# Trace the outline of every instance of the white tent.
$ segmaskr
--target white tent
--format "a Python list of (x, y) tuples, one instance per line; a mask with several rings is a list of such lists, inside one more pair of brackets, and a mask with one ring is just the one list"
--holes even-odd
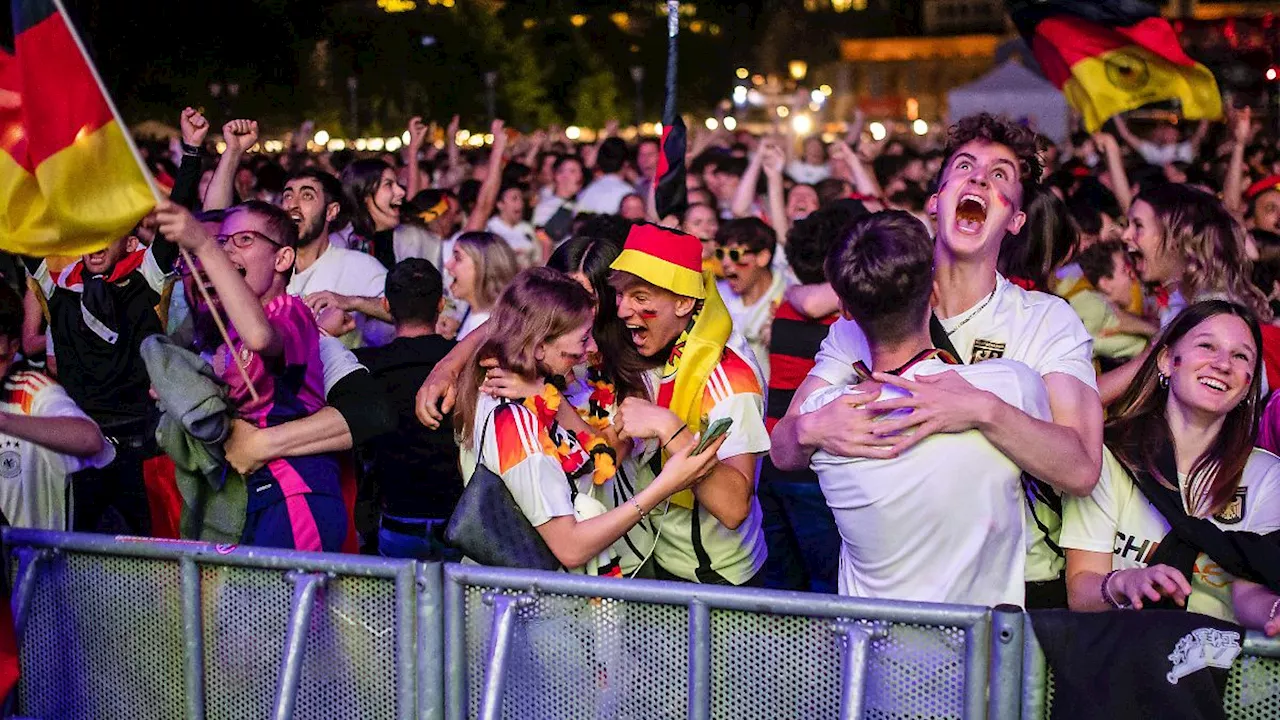
[(1068, 140), (1069, 124), (1069, 108), (1064, 95), (1046, 80), (1011, 58), (987, 74), (968, 84), (955, 88), (948, 93), (949, 116), (950, 121), (983, 111), (1021, 121), (1060, 144)]

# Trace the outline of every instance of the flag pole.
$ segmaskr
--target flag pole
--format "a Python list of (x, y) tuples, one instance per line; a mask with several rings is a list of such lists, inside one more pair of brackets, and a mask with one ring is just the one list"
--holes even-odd
[(679, 14), (679, 0), (667, 0), (667, 32), (668, 36), (667, 69), (665, 83), (665, 100), (663, 118), (662, 122), (664, 129), (671, 126), (675, 122), (676, 112), (676, 104), (678, 52)]
[[(100, 75), (61, 0), (51, 0), (62, 17), (79, 51), (126, 142), (135, 161), (157, 205), (164, 199), (144, 161), (132, 135), (117, 108)], [(191, 270), (198, 290), (210, 312), (223, 340), (235, 356), (235, 363), (253, 401), (258, 402), (260, 398), (244, 366), (236, 353), (227, 328), (212, 300), (199, 271), (187, 249), (176, 242), (183, 260)]]

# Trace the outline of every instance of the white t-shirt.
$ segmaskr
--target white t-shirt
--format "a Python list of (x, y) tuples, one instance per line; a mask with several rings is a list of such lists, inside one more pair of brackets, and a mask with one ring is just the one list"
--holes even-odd
[[(89, 459), (59, 453), (24, 439), (0, 433), (0, 507), (12, 526), (17, 527), (64, 531), (69, 527), (69, 509), (67, 505), (70, 474), (89, 468), (103, 468), (115, 458), (115, 446), (105, 441), (101, 451)], [(0, 411), (33, 417), (89, 419), (58, 383), (42, 373), (31, 371), (19, 371), (6, 379), (0, 401)]]
[(786, 174), (798, 183), (813, 185), (830, 177), (830, 167), (826, 164), (811, 164), (797, 159), (789, 162), (785, 168)]
[[(971, 364), (987, 359), (1002, 358), (1022, 362), (1042, 377), (1061, 372), (1075, 378), (1096, 390), (1096, 375), (1092, 362), (1092, 340), (1079, 318), (1066, 302), (1054, 296), (1021, 288), (998, 275), (996, 287), (990, 301), (981, 300), (970, 310), (940, 322), (951, 333), (950, 339), (963, 360)], [(860, 360), (870, 364), (871, 357), (865, 336), (856, 323), (842, 318), (833, 325), (816, 358), (816, 365), (809, 373), (833, 385), (843, 385), (854, 381), (853, 362)], [(1043, 533), (1030, 518), (1028, 524), (1030, 555), (1027, 562), (1027, 581), (1053, 580), (1061, 574), (1065, 562), (1043, 542)], [(1040, 518), (1052, 533), (1059, 521), (1051, 512)]]
[[(289, 294), (303, 298), (313, 293), (325, 291), (348, 296), (381, 298), (384, 294), (387, 270), (378, 260), (366, 254), (341, 248), (330, 246), (305, 271), (293, 272), (286, 289)], [(378, 347), (387, 343), (394, 338), (394, 325), (367, 317), (360, 313), (354, 313), (357, 329), (340, 338), (350, 347), (359, 347), (363, 345)]]
[[(762, 512), (757, 498), (753, 496), (748, 516), (736, 530), (729, 530), (704, 508), (697, 507), (697, 530), (700, 542), (695, 544), (694, 511), (670, 502), (650, 513), (655, 527), (660, 527), (654, 557), (664, 569), (689, 581), (698, 582), (698, 570), (711, 570), (732, 584), (743, 584), (757, 574), (763, 566), (767, 553), (762, 527)], [(764, 422), (763, 380), (742, 337), (735, 332), (731, 335), (721, 362), (709, 377), (704, 390), (703, 411), (708, 426), (721, 418), (730, 417), (733, 423), (717, 455), (722, 460), (741, 455), (767, 452), (771, 446)], [(638, 445), (632, 456), (637, 468), (636, 490), (646, 487), (655, 478), (649, 462), (660, 449), (657, 441), (650, 440)], [(646, 373), (646, 382), (651, 398), (658, 397), (663, 382), (660, 369)]]
[(743, 304), (741, 297), (735, 294), (724, 279), (717, 281), (719, 292), (733, 320), (734, 330), (744, 337), (763, 376), (767, 380), (770, 374), (767, 333), (771, 326), (775, 310), (781, 301), (787, 287), (786, 277), (775, 270), (772, 274), (771, 285), (762, 296), (749, 306)]
[[(480, 459), (489, 470), (501, 476), (523, 514), (535, 528), (557, 517), (571, 515), (580, 521), (605, 513), (605, 508), (586, 493), (591, 483), (590, 472), (575, 480), (570, 479), (561, 460), (544, 451), (546, 444), (554, 443), (569, 448), (583, 464), (588, 460), (573, 434), (558, 428), (543, 425), (533, 411), (518, 403), (503, 402), (482, 393), (478, 397), (473, 442), (484, 439)], [(607, 549), (597, 557), (574, 571), (593, 575), (612, 563), (612, 552)], [(466, 476), (468, 483), (474, 471), (475, 464), (472, 457)]]
[[(1023, 604), (1025, 591), (1026, 515), (1020, 469), (978, 431), (940, 433), (931, 436), (895, 459), (842, 458), (820, 450), (810, 459), (841, 535), (839, 592), (844, 595), (900, 600), (987, 605)], [(1022, 363), (1000, 359), (973, 365), (949, 365), (935, 358), (919, 362), (902, 374), (908, 379), (953, 370), (972, 384), (1039, 419), (1050, 419), (1048, 399), (1042, 378)], [(813, 412), (841, 396), (861, 393), (847, 385), (824, 388), (806, 399), (801, 412)], [(885, 385), (880, 398), (885, 399), (909, 395), (898, 387)]]
[(1190, 163), (1194, 161), (1194, 148), (1190, 142), (1181, 142), (1168, 145), (1158, 145), (1149, 141), (1144, 140), (1138, 142), (1137, 149), (1148, 164), (1163, 166), (1170, 164), (1176, 161)]
[[(1060, 544), (1064, 548), (1112, 554), (1112, 569), (1144, 568), (1170, 529), (1170, 524), (1151, 504), (1110, 450), (1105, 448), (1101, 477), (1088, 498), (1064, 498), (1063, 527)], [(1246, 531), (1264, 534), (1280, 529), (1280, 458), (1260, 449), (1253, 449), (1244, 470), (1236, 498), (1223, 513), (1209, 520), (1226, 531)], [(1188, 600), (1187, 609), (1231, 622), (1236, 622), (1231, 596), (1231, 583), (1235, 578), (1202, 553), (1195, 564), (1191, 581), (1192, 593)]]
[(584, 188), (580, 194), (577, 204), (578, 212), (586, 212), (600, 214), (617, 214), (623, 198), (635, 192), (635, 188), (616, 174), (606, 174), (597, 178)]
[(515, 253), (522, 267), (528, 267), (533, 264), (532, 260), (537, 252), (537, 247), (535, 243), (535, 230), (533, 225), (527, 221), (520, 221), (514, 225), (509, 225), (496, 215), (487, 220), (486, 230), (504, 239)]
[(578, 204), (571, 198), (560, 198), (552, 193), (548, 193), (536, 204), (532, 217), (532, 224), (536, 227), (543, 227), (562, 207), (569, 206), (571, 212), (576, 213)]
[(489, 318), (491, 313), (487, 311), (478, 311), (472, 308), (467, 313), (460, 326), (456, 339), (457, 341), (461, 341), (468, 335), (486, 322)]

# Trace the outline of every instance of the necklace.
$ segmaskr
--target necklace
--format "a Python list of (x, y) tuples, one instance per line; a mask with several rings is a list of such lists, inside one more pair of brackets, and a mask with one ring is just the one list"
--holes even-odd
[(946, 332), (948, 338), (975, 317), (987, 306), (994, 297), (996, 289), (993, 289), (976, 309), (971, 312), (954, 328)]

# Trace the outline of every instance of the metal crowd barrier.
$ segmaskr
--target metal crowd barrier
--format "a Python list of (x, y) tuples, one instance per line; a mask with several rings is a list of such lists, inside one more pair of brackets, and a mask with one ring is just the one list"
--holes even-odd
[[(461, 565), (441, 565), (368, 557), (4, 528), (2, 536), (22, 666), (14, 709), (23, 717), (44, 720), (311, 718), (539, 720), (546, 718), (834, 719), (920, 717), (935, 719), (1046, 720), (1053, 704), (1053, 682), (1027, 616), (1018, 609), (877, 601), (815, 594), (606, 578)], [(1230, 676), (1225, 702), (1231, 720), (1270, 720), (1280, 717), (1280, 642), (1250, 632)]]
[[(1250, 631), (1245, 636), (1241, 652), (1229, 674), (1223, 700), (1227, 720), (1274, 720), (1280, 717), (1280, 639), (1267, 638), (1261, 633)], [(1024, 615), (1024, 648), (1023, 689), (1021, 720), (1049, 720), (1052, 715), (1054, 688), (1052, 672), (1048, 667), (1032, 627), (1030, 615)]]
[(12, 600), (22, 668), (17, 694), (18, 711), (26, 718), (102, 720), (140, 717), (182, 720), (213, 718), (440, 718), (443, 697), (438, 666), (441, 644), (439, 566), (369, 557), (281, 551), (256, 548), (4, 528), (3, 543), (12, 567)]
[(449, 564), (444, 573), (446, 720), (513, 718), (819, 718), (908, 717), (951, 718), (1016, 717), (1020, 687), (1023, 625), (1020, 612), (1007, 613), (974, 607), (876, 601), (797, 593), (531, 572)]

